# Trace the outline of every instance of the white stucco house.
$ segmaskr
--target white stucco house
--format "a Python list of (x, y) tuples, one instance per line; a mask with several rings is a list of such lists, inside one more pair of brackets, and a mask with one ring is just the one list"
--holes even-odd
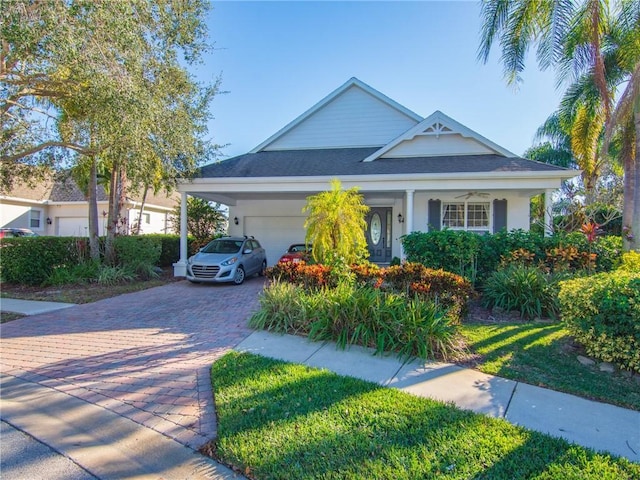
[[(28, 228), (43, 236), (70, 236), (83, 237), (88, 236), (88, 203), (75, 182), (69, 177), (51, 177), (32, 186), (22, 183), (17, 183), (10, 192), (0, 195), (0, 228)], [(142, 214), (141, 233), (172, 233), (170, 219), (179, 200), (178, 195), (167, 196), (162, 193), (156, 195), (149, 191)], [(141, 199), (138, 195), (127, 198), (123, 211), (124, 230), (129, 231), (136, 225), (140, 213)], [(103, 188), (98, 186), (99, 235), (106, 235), (108, 205), (108, 197)]]
[[(402, 257), (401, 237), (410, 232), (447, 228), (487, 232), (529, 228), (529, 201), (532, 196), (559, 188), (563, 180), (576, 176), (579, 172), (521, 158), (437, 110), (424, 119), (356, 78), (352, 78), (248, 153), (203, 167), (198, 178), (178, 184), (178, 190), (182, 195), (182, 205), (186, 205), (186, 196), (191, 195), (229, 205), (229, 234), (234, 235), (251, 235), (260, 240), (267, 251), (269, 265), (274, 264), (289, 244), (303, 242), (305, 237), (303, 207), (308, 196), (327, 190), (331, 179), (339, 178), (344, 188), (358, 186), (370, 210), (367, 219), (367, 239), (372, 262), (387, 263), (394, 257)], [(184, 275), (186, 262), (186, 221), (182, 221), (181, 259), (175, 266), (175, 275)]]

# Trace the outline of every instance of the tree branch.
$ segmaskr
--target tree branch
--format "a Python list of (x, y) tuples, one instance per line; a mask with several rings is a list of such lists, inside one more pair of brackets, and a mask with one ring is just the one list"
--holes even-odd
[(66, 142), (59, 142), (51, 141), (49, 142), (45, 142), (13, 155), (9, 155), (0, 157), (0, 162), (13, 162), (34, 154), (46, 149), (51, 148), (60, 147), (72, 150), (84, 155), (95, 155), (99, 153), (99, 151), (95, 149), (91, 149), (77, 144)]

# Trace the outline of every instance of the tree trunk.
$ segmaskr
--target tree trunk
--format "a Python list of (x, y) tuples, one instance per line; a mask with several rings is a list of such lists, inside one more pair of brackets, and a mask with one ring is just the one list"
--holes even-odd
[(111, 174), (109, 198), (109, 210), (107, 223), (108, 223), (105, 247), (105, 262), (110, 265), (115, 265), (117, 260), (114, 243), (114, 239), (117, 235), (127, 232), (127, 219), (122, 217), (121, 213), (125, 200), (125, 192), (126, 174), (124, 165), (116, 162), (113, 166)]
[(585, 191), (585, 206), (588, 206), (594, 203), (595, 199), (595, 193), (597, 181), (597, 175), (594, 173), (586, 175), (583, 172), (582, 178)]
[(98, 218), (97, 195), (97, 174), (96, 157), (92, 155), (90, 158), (90, 170), (87, 196), (88, 204), (89, 245), (91, 260), (100, 261), (99, 233)]
[(148, 192), (149, 187), (150, 186), (146, 185), (145, 186), (141, 203), (138, 217), (137, 222), (135, 229), (135, 234), (139, 235), (142, 233), (141, 230), (141, 226), (142, 218)]

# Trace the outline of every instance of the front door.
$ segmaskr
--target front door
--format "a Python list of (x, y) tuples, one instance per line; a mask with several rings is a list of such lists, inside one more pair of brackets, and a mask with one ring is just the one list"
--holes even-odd
[(369, 261), (376, 263), (388, 263), (391, 261), (392, 217), (392, 208), (371, 208), (367, 216), (367, 229), (366, 234), (369, 253), (370, 254)]

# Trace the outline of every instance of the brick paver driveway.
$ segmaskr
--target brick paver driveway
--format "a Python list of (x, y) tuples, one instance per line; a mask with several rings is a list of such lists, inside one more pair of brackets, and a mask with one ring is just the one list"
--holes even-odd
[(260, 278), (250, 278), (242, 285), (192, 285), (185, 281), (57, 311), (24, 318), (0, 326), (1, 345), (0, 372), (51, 387), (104, 407), (164, 434), (192, 448), (197, 448), (216, 435), (215, 415), (209, 372), (211, 363), (236, 345), (252, 332), (247, 326), (249, 315), (258, 308), (258, 296), (265, 282)]

